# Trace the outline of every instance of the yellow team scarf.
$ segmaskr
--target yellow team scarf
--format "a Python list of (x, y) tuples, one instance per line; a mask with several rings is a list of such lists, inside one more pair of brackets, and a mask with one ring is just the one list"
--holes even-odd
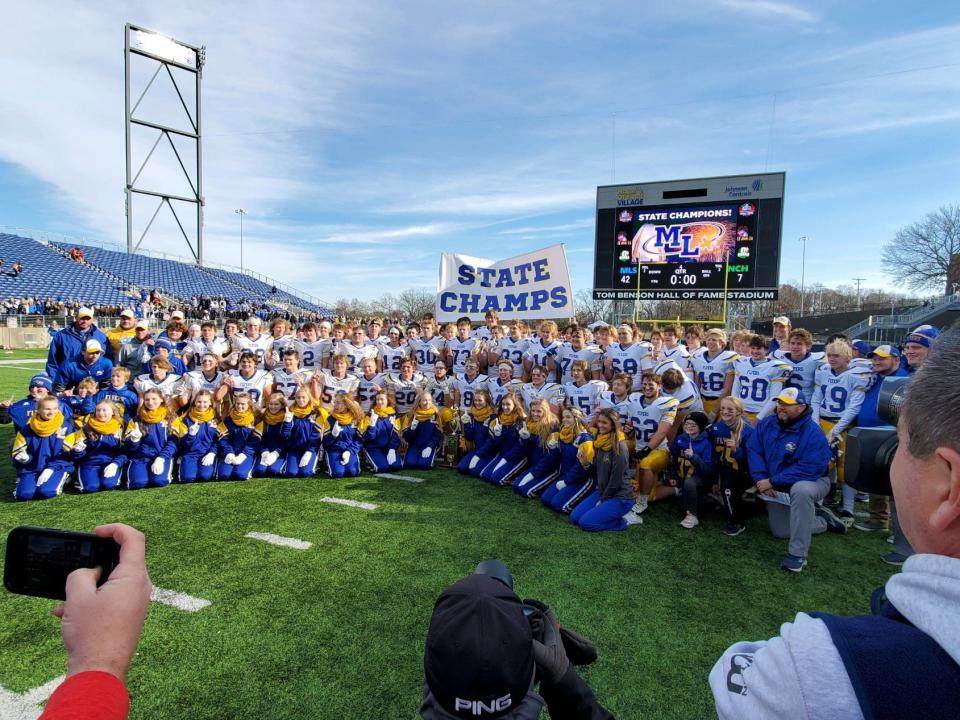
[(331, 414), (337, 422), (342, 426), (356, 424), (356, 419), (352, 413), (348, 412), (333, 412)]
[(285, 411), (282, 410), (275, 413), (268, 410), (264, 414), (263, 419), (267, 425), (275, 425), (283, 422), (285, 415)]
[(314, 412), (314, 408), (313, 404), (303, 407), (294, 405), (291, 409), (292, 412), (295, 417), (301, 419), (308, 417)]
[(531, 435), (535, 435), (539, 434), (540, 427), (540, 423), (528, 418), (526, 422), (526, 426)]
[(49, 420), (42, 420), (37, 413), (33, 414), (28, 422), (29, 427), (36, 436), (41, 437), (47, 437), (53, 435), (62, 426), (64, 419), (62, 412), (58, 410), (54, 416)]
[(120, 431), (121, 427), (120, 421), (115, 416), (106, 422), (102, 422), (91, 416), (87, 419), (85, 424), (87, 428), (100, 435), (107, 436), (113, 435)]
[(209, 422), (214, 419), (215, 413), (212, 407), (204, 411), (199, 411), (192, 407), (188, 413), (188, 417), (196, 423), (199, 424)]
[(372, 409), (378, 418), (382, 419), (387, 418), (395, 414), (396, 412), (394, 408), (389, 406), (385, 408), (381, 408), (373, 407)]
[(502, 426), (510, 426), (517, 422), (521, 419), (520, 411), (516, 407), (512, 413), (501, 413), (498, 419)]
[(229, 417), (237, 427), (245, 427), (252, 426), (254, 421), (254, 414), (252, 410), (247, 410), (243, 412), (238, 412), (235, 408), (230, 411)]
[[(606, 451), (611, 451), (613, 448), (613, 433), (601, 433), (592, 441), (596, 449)], [(617, 432), (617, 443), (625, 441), (625, 435), (621, 432)]]
[(437, 409), (432, 407), (425, 410), (418, 408), (414, 410), (414, 417), (417, 421), (421, 422), (428, 421), (434, 418), (437, 413)]
[(167, 418), (168, 410), (163, 404), (161, 406), (153, 410), (148, 410), (145, 406), (141, 406), (139, 413), (139, 419), (149, 424), (156, 424), (161, 422)]
[(570, 428), (565, 426), (561, 426), (559, 433), (559, 438), (560, 442), (563, 442), (568, 444), (572, 443), (577, 433), (577, 428)]
[(492, 416), (494, 411), (490, 405), (479, 409), (475, 406), (471, 408), (471, 414), (474, 420), (482, 423)]

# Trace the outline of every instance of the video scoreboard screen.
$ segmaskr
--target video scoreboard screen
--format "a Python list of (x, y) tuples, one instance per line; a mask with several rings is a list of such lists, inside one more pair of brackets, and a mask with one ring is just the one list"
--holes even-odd
[(785, 173), (763, 174), (598, 187), (594, 287), (594, 299), (722, 299), (725, 287), (730, 300), (775, 299), (777, 295)]

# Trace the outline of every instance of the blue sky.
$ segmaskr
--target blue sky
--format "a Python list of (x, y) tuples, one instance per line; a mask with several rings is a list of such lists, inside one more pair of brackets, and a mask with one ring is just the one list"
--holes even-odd
[[(7, 10), (0, 34), (3, 72), (0, 76), (0, 225), (26, 226), (115, 242), (125, 242), (122, 41), (127, 20), (208, 48), (203, 87), (205, 229), (208, 261), (239, 264), (237, 207), (246, 208), (244, 264), (328, 300), (351, 295), (369, 299), (412, 286), (435, 288), (439, 254), (446, 249), (496, 259), (557, 242), (565, 242), (575, 291), (591, 288), (595, 187), (602, 184), (785, 170), (787, 177), (781, 280), (800, 281), (800, 235), (808, 235), (806, 283), (845, 284), (864, 276), (868, 288), (891, 285), (879, 268), (879, 247), (899, 228), (960, 197), (960, 7), (954, 2), (676, 0), (654, 10), (635, 2), (355, 2), (19, 3)], [(173, 235), (172, 221), (163, 220), (143, 247), (189, 254)], [(153, 138), (135, 137), (135, 150), (144, 151)], [(153, 111), (165, 113), (163, 87)], [(161, 168), (154, 179), (180, 182)]]

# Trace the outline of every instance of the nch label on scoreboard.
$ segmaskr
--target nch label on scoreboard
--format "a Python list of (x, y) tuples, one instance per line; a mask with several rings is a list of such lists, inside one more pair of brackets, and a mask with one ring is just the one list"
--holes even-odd
[(730, 300), (774, 299), (777, 295), (785, 173), (759, 174), (598, 187), (594, 284), (594, 299), (720, 299), (726, 291)]

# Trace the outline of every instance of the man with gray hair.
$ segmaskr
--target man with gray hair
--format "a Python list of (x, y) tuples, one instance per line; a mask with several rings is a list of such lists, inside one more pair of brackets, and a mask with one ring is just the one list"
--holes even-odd
[(719, 718), (926, 718), (955, 718), (960, 704), (960, 416), (960, 388), (955, 379), (960, 357), (960, 328), (941, 335), (911, 383), (898, 422), (899, 446), (889, 473), (902, 527), (917, 553), (905, 560), (902, 570), (872, 595), (870, 615), (847, 618), (818, 613), (800, 613), (770, 641), (734, 643), (714, 666), (709, 678)]

